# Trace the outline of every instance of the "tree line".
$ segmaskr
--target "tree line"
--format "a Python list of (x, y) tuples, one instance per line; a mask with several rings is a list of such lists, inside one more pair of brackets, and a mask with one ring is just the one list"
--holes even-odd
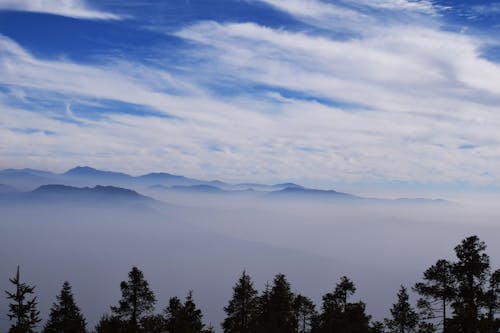
[[(244, 270), (234, 286), (232, 296), (224, 308), (226, 317), (220, 325), (224, 333), (429, 333), (433, 332), (456, 333), (498, 333), (500, 329), (500, 301), (499, 295), (500, 269), (492, 270), (489, 257), (486, 253), (486, 245), (476, 235), (464, 239), (455, 249), (456, 261), (439, 260), (423, 273), (422, 280), (411, 288), (419, 297), (415, 304), (410, 303), (409, 290), (402, 285), (397, 293), (395, 302), (390, 310), (390, 317), (382, 321), (373, 321), (371, 316), (367, 313), (364, 301), (350, 301), (356, 291), (355, 284), (347, 277), (342, 277), (332, 290), (323, 296), (321, 304), (318, 309), (310, 298), (293, 292), (285, 275), (277, 274), (261, 293), (256, 290), (250, 276)], [(154, 313), (156, 298), (143, 274), (136, 266), (128, 273), (128, 280), (121, 282), (120, 287), (122, 296), (117, 305), (110, 308), (110, 312), (102, 316), (92, 332), (99, 333), (214, 333), (213, 326), (204, 324), (202, 311), (197, 307), (191, 290), (183, 300), (173, 296), (161, 313)], [(13, 323), (8, 333), (34, 333), (41, 320), (34, 294), (35, 287), (21, 282), (19, 268), (11, 281), (14, 291), (5, 291), (9, 301), (8, 318)], [(41, 328), (41, 333), (87, 333), (87, 323), (80, 309), (75, 302), (70, 283), (66, 281), (51, 308), (48, 320)]]

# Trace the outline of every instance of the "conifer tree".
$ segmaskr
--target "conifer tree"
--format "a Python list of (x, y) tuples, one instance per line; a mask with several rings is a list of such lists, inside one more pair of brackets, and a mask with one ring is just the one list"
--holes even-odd
[(356, 303), (350, 303), (349, 298), (355, 293), (356, 289), (353, 282), (344, 276), (336, 286), (332, 293), (328, 293), (323, 296), (322, 312), (317, 318), (314, 331), (323, 333), (338, 332), (369, 332), (370, 328), (369, 323), (371, 317), (365, 314), (366, 305), (360, 301)]
[(45, 333), (86, 333), (86, 322), (79, 308), (75, 303), (70, 284), (66, 281), (63, 285), (60, 293), (57, 297), (57, 303), (54, 303), (51, 309), (49, 319), (42, 332)]
[(301, 333), (307, 333), (311, 331), (313, 323), (313, 321), (317, 314), (316, 313), (315, 306), (311, 299), (302, 295), (298, 294), (294, 300), (294, 310), (295, 312), (297, 325), (296, 332)]
[(202, 311), (198, 309), (194, 301), (192, 291), (190, 291), (185, 300), (184, 304), (176, 297), (171, 298), (167, 307), (164, 311), (165, 313), (166, 331), (170, 333), (205, 333), (204, 326), (202, 319)]
[(143, 332), (146, 333), (161, 333), (166, 331), (166, 322), (164, 317), (160, 314), (153, 314), (155, 315), (151, 315), (143, 317), (141, 321), (141, 327)]
[(262, 332), (287, 333), (293, 333), (297, 327), (297, 321), (294, 309), (294, 301), (295, 297), (291, 290), (290, 285), (284, 274), (279, 274), (274, 277), (273, 285), (266, 297), (259, 299), (266, 304), (261, 308), (265, 311), (261, 316), (261, 321), (259, 324), (259, 330)]
[(392, 316), (392, 319), (386, 319), (386, 325), (391, 333), (406, 333), (413, 332), (417, 327), (419, 320), (418, 315), (413, 308), (409, 302), (409, 296), (405, 287), (402, 285), (397, 295), (398, 299), (397, 303), (394, 304), (390, 311)]
[(488, 290), (486, 296), (486, 314), (483, 320), (483, 331), (487, 333), (496, 333), (500, 331), (500, 316), (499, 318), (500, 310), (500, 269), (497, 269), (491, 276), (489, 280), (489, 285)]
[(424, 282), (417, 283), (414, 288), (423, 298), (419, 302), (420, 308), (424, 310), (428, 319), (441, 318), (439, 323), (442, 327), (442, 331), (446, 332), (447, 309), (455, 294), (455, 279), (453, 273), (453, 264), (445, 260), (439, 260), (424, 272)]
[(233, 288), (233, 295), (229, 303), (224, 309), (227, 315), (226, 319), (222, 322), (222, 328), (225, 333), (250, 333), (255, 323), (258, 306), (257, 290), (254, 287), (250, 277), (244, 270), (237, 283)]
[(452, 303), (454, 314), (453, 318), (449, 321), (451, 331), (459, 333), (476, 333), (479, 328), (479, 323), (481, 310), (486, 298), (486, 292), (485, 287), (488, 280), (490, 267), (489, 256), (485, 253), (486, 247), (485, 243), (479, 240), (478, 236), (470, 236), (462, 241), (459, 245), (455, 247), (455, 251), (458, 261), (454, 264), (453, 269), (454, 276), (457, 284), (455, 297)]
[(18, 265), (17, 269), (16, 276), (8, 280), (16, 287), (14, 292), (5, 291), (8, 299), (13, 301), (9, 305), (9, 312), (8, 316), (10, 321), (14, 320), (14, 324), (10, 328), (9, 333), (32, 333), (37, 324), (40, 322), (39, 313), (37, 309), (37, 300), (36, 296), (31, 299), (28, 299), (30, 295), (34, 294), (35, 286), (30, 286), (27, 284), (20, 281), (20, 270)]
[(128, 330), (133, 333), (140, 331), (140, 323), (144, 317), (150, 314), (154, 310), (155, 298), (154, 293), (149, 288), (149, 284), (144, 278), (143, 274), (137, 267), (133, 267), (128, 276), (129, 277), (128, 281), (122, 281), (120, 285), (122, 296), (118, 306), (111, 308), (114, 315), (115, 315), (123, 321), (126, 321), (128, 325)]
[(333, 297), (337, 306), (340, 307), (340, 311), (345, 311), (347, 306), (349, 297), (353, 295), (356, 291), (356, 287), (355, 287), (353, 282), (345, 276), (343, 276), (340, 281), (336, 286), (334, 292)]
[(270, 308), (270, 300), (271, 286), (266, 282), (265, 288), (261, 295), (257, 297), (257, 311), (255, 323), (256, 327), (255, 332), (260, 333), (265, 333), (267, 329), (267, 323), (269, 322)]
[(95, 327), (95, 332), (98, 333), (122, 333), (126, 332), (127, 328), (125, 323), (118, 317), (116, 316), (111, 316), (107, 314), (106, 314), (101, 317), (101, 318)]

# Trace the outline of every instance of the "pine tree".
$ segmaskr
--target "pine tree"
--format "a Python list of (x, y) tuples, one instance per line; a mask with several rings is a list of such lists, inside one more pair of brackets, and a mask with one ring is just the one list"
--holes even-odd
[(122, 296), (118, 306), (111, 308), (114, 315), (115, 315), (122, 320), (127, 322), (129, 331), (133, 333), (140, 331), (140, 321), (154, 310), (155, 298), (154, 293), (149, 288), (149, 284), (144, 278), (143, 274), (137, 267), (133, 267), (129, 273), (129, 277), (128, 281), (122, 281), (120, 285)]
[(202, 319), (202, 311), (198, 309), (194, 301), (192, 291), (190, 291), (185, 300), (184, 304), (176, 297), (171, 298), (167, 307), (164, 311), (165, 313), (166, 331), (170, 333), (205, 333), (204, 326)]
[(483, 320), (483, 331), (487, 333), (496, 333), (500, 331), (500, 316), (499, 318), (500, 310), (500, 269), (497, 269), (491, 276), (489, 280), (489, 285), (488, 290), (486, 296), (486, 314)]
[(251, 332), (255, 322), (258, 306), (257, 290), (255, 290), (250, 277), (244, 270), (237, 283), (233, 288), (233, 295), (229, 303), (224, 309), (227, 315), (226, 319), (222, 322), (222, 327), (225, 333), (247, 333)]
[(142, 331), (145, 333), (158, 333), (165, 332), (166, 330), (166, 322), (164, 317), (160, 314), (156, 314), (152, 315), (146, 316), (142, 318), (141, 323)]
[(296, 317), (294, 310), (294, 301), (295, 297), (291, 290), (290, 285), (284, 274), (279, 274), (274, 277), (273, 285), (266, 298), (261, 298), (267, 305), (263, 308), (265, 312), (261, 317), (262, 321), (259, 326), (260, 331), (264, 332), (283, 333), (293, 333), (297, 327)]
[(166, 319), (165, 320), (165, 325), (167, 332), (171, 333), (174, 332), (181, 332), (183, 325), (183, 305), (178, 297), (173, 297), (169, 299), (169, 304), (164, 311)]
[(269, 321), (270, 311), (270, 302), (271, 286), (267, 282), (264, 289), (261, 295), (257, 297), (257, 312), (255, 322), (256, 327), (255, 332), (260, 333), (267, 333), (267, 326)]
[(322, 312), (318, 317), (315, 324), (315, 332), (350, 332), (354, 333), (363, 332), (370, 332), (370, 325), (369, 327), (370, 317), (365, 313), (366, 305), (362, 302), (350, 303), (349, 298), (355, 293), (356, 289), (353, 282), (344, 276), (336, 286), (332, 293), (328, 293), (323, 296)]
[(51, 309), (49, 319), (44, 328), (43, 333), (86, 333), (86, 322), (79, 308), (75, 303), (70, 284), (66, 281), (63, 285), (60, 293), (57, 297), (57, 303), (54, 303)]
[(356, 287), (355, 287), (353, 282), (345, 276), (342, 276), (340, 282), (336, 286), (333, 296), (335, 303), (339, 306), (341, 311), (345, 311), (347, 306), (349, 297), (353, 295), (356, 291)]
[(106, 314), (101, 317), (101, 318), (95, 327), (95, 332), (98, 333), (125, 333), (127, 329), (126, 324), (119, 317), (115, 316), (111, 316), (107, 314)]
[(306, 333), (310, 332), (313, 324), (313, 321), (317, 314), (316, 313), (315, 306), (311, 299), (300, 294), (295, 297), (294, 302), (294, 309), (296, 317), (297, 326), (296, 331), (299, 333)]
[(419, 319), (417, 314), (409, 302), (409, 296), (405, 287), (402, 285), (397, 295), (398, 299), (397, 303), (395, 303), (390, 311), (392, 316), (392, 319), (386, 319), (386, 325), (391, 333), (404, 333), (413, 332), (417, 327)]
[(37, 324), (40, 322), (39, 314), (40, 314), (36, 307), (37, 307), (36, 296), (31, 299), (28, 299), (29, 295), (34, 294), (35, 286), (29, 286), (28, 284), (20, 282), (20, 270), (18, 265), (17, 269), (16, 276), (8, 280), (15, 286), (15, 292), (5, 291), (8, 299), (12, 300), (13, 303), (9, 304), (9, 312), (8, 316), (10, 321), (15, 320), (14, 324), (10, 328), (9, 333), (32, 333)]
[(414, 288), (423, 298), (420, 302), (419, 300), (420, 308), (425, 310), (426, 316), (429, 319), (433, 319), (437, 317), (441, 317), (440, 324), (444, 333), (446, 331), (447, 309), (450, 303), (453, 299), (455, 295), (455, 281), (453, 273), (453, 264), (445, 260), (439, 260), (424, 272), (424, 282), (417, 283)]
[(488, 280), (490, 267), (489, 256), (485, 253), (486, 247), (485, 243), (479, 240), (478, 236), (472, 236), (463, 240), (460, 245), (455, 247), (455, 251), (458, 261), (454, 264), (453, 269), (454, 276), (457, 284), (456, 293), (452, 305), (454, 313), (453, 318), (449, 321), (451, 331), (459, 333), (476, 333), (479, 328), (480, 313), (486, 297), (485, 287)]

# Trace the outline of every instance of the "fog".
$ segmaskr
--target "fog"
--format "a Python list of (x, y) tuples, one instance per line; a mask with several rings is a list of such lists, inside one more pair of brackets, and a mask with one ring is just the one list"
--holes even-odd
[[(171, 296), (183, 297), (192, 289), (196, 301), (203, 311), (205, 321), (220, 331), (220, 323), (224, 316), (223, 309), (231, 295), (234, 282), (245, 268), (260, 292), (276, 273), (286, 273), (294, 291), (312, 297), (319, 307), (323, 294), (332, 290), (342, 275), (348, 275), (358, 287), (354, 298), (367, 302), (367, 310), (376, 320), (387, 316), (400, 284), (411, 286), (421, 278), (422, 272), (440, 258), (453, 259), (453, 249), (464, 237), (475, 234), (487, 243), (493, 267), (498, 267), (500, 248), (498, 238), (500, 231), (498, 210), (462, 204), (412, 204), (287, 200), (273, 200), (243, 195), (201, 195), (148, 192), (162, 202), (137, 203), (131, 202), (98, 202), (46, 201), (1, 203), (0, 244), (0, 290), (13, 289), (7, 279), (13, 276), (17, 265), (21, 266), (21, 279), (35, 285), (44, 320), (64, 280), (72, 282), (76, 298), (89, 322), (88, 328), (92, 330), (98, 318), (120, 299), (119, 282), (126, 279), (132, 266), (140, 267), (157, 297), (157, 311), (162, 311)], [(0, 330), (5, 331), (9, 325), (6, 317), (7, 301), (3, 296), (0, 301)]]

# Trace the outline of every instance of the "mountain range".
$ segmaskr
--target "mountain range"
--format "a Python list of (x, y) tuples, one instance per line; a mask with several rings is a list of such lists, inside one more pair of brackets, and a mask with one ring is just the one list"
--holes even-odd
[(132, 176), (125, 173), (99, 170), (86, 166), (79, 166), (62, 173), (54, 173), (42, 170), (28, 169), (10, 169), (0, 170), (0, 196), (11, 196), (17, 192), (24, 192), (23, 198), (60, 198), (67, 197), (98, 200), (109, 198), (114, 200), (119, 199), (144, 200), (149, 197), (138, 194), (145, 192), (149, 194), (170, 193), (200, 195), (248, 195), (267, 199), (288, 200), (296, 199), (303, 200), (331, 200), (377, 202), (410, 203), (426, 203), (441, 204), (449, 202), (441, 199), (409, 198), (404, 198), (393, 200), (388, 200), (373, 198), (367, 198), (333, 190), (324, 190), (307, 188), (294, 183), (270, 184), (259, 184), (251, 183), (231, 184), (216, 180), (206, 181), (168, 173), (153, 173), (137, 176)]

